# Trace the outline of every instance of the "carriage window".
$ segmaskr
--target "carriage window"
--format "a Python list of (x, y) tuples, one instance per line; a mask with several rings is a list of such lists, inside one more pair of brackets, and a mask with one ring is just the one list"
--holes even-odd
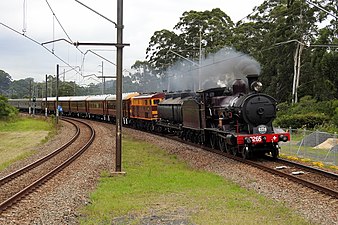
[(146, 101), (145, 99), (145, 105), (149, 104), (148, 103), (147, 99)]

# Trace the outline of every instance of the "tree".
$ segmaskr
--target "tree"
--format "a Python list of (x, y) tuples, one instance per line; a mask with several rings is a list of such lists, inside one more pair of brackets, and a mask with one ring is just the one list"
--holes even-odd
[(143, 92), (150, 92), (159, 91), (162, 89), (161, 84), (161, 76), (156, 74), (155, 70), (148, 61), (136, 61), (134, 65), (133, 64), (132, 69), (136, 70), (136, 73), (132, 74), (131, 76), (131, 80), (133, 84), (138, 86), (138, 88), (136, 88), (136, 91)]
[(9, 94), (8, 92), (11, 82), (12, 79), (10, 75), (4, 71), (2, 70), (0, 70), (0, 94), (4, 94), (8, 95)]
[[(166, 30), (156, 31), (151, 38), (146, 52), (148, 61), (157, 73), (163, 76), (165, 70), (183, 57), (198, 60), (200, 56), (200, 47), (203, 49), (205, 54), (218, 51), (226, 45), (230, 45), (232, 38), (232, 31), (234, 24), (229, 16), (228, 16), (218, 8), (208, 11), (201, 12), (197, 11), (190, 11), (184, 12), (180, 20), (175, 26), (173, 31)], [(179, 34), (174, 33), (176, 30)], [(179, 54), (173, 54), (173, 52), (177, 53)]]
[(17, 109), (12, 106), (8, 104), (8, 102), (7, 98), (1, 95), (0, 96), (0, 119), (5, 119), (13, 117), (18, 113)]
[[(301, 0), (285, 1), (287, 0), (272, 0), (266, 2), (255, 8), (255, 12), (248, 18), (252, 21), (248, 23), (239, 23), (235, 30), (235, 36), (240, 42), (236, 46), (247, 46), (250, 54), (254, 56), (262, 65), (261, 80), (264, 84), (270, 84), (265, 86), (265, 91), (269, 94), (277, 98), (278, 101), (286, 101), (291, 99), (293, 79), (295, 72), (294, 64), (298, 61), (297, 53), (301, 54), (301, 65), (297, 64), (297, 68), (303, 66), (311, 53), (310, 49), (305, 49), (302, 52), (298, 49), (302, 49), (306, 46), (302, 43), (313, 43), (318, 32), (316, 16), (318, 9), (310, 7), (307, 3)], [(302, 73), (301, 79), (308, 79), (308, 74)], [(256, 31), (252, 29), (243, 30), (251, 25), (255, 27)], [(252, 37), (254, 40), (246, 40), (245, 37)]]
[(12, 96), (12, 98), (28, 98), (30, 97), (32, 93), (31, 94), (32, 89), (31, 84), (33, 87), (34, 81), (34, 79), (32, 78), (25, 78), (27, 79), (15, 80), (13, 81), (11, 85), (11, 89), (13, 93)]
[(181, 47), (183, 43), (179, 43), (181, 42), (180, 37), (173, 32), (171, 31), (166, 30), (162, 30), (160, 31), (156, 31), (153, 36), (152, 36), (148, 47), (146, 51), (146, 58), (151, 65), (158, 74), (163, 74), (166, 69), (169, 65), (173, 64), (174, 60), (178, 57), (177, 56), (169, 57), (169, 52), (172, 51), (179, 51), (180, 45)]

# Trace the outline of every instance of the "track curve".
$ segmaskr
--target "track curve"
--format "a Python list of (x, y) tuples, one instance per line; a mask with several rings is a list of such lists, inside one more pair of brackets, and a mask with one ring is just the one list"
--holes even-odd
[[(13, 205), (17, 202), (22, 198), (32, 192), (36, 189), (41, 185), (57, 174), (65, 168), (81, 155), (91, 144), (95, 138), (95, 131), (93, 127), (87, 123), (80, 120), (72, 119), (64, 119), (68, 122), (75, 121), (70, 123), (80, 123), (87, 127), (90, 132), (89, 139), (73, 154), (66, 160), (61, 163), (53, 169), (44, 173), (40, 178), (26, 186), (3, 200), (0, 204), (0, 211), (2, 212), (6, 209)], [(68, 147), (76, 140), (80, 133), (80, 129), (75, 129), (77, 130), (76, 134), (72, 137), (70, 141), (60, 148), (54, 151), (50, 154), (42, 159), (36, 161), (37, 165), (30, 165), (9, 175), (2, 179), (3, 180), (0, 188), (12, 180), (17, 178), (41, 164), (51, 159)]]

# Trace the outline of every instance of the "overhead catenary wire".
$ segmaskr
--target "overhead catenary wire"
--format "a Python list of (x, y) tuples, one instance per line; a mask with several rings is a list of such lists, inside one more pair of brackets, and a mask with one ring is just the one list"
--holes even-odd
[(42, 47), (48, 51), (50, 53), (60, 60), (62, 62), (71, 68), (73, 68), (77, 74), (83, 75), (82, 74), (78, 72), (75, 68), (75, 67), (72, 66), (67, 62), (57, 55), (52, 51), (46, 47), (36, 40), (28, 36), (23, 34), (15, 29), (5, 24), (0, 21), (0, 25), (22, 36), (23, 36), (29, 40)]
[[(70, 71), (74, 70), (76, 73), (82, 77), (83, 77), (83, 74), (81, 72), (81, 68), (83, 71), (83, 65), (81, 67), (77, 66), (72, 66), (67, 62), (59, 56), (52, 50), (51, 50), (44, 46), (44, 44), (49, 43), (53, 43), (51, 42), (41, 43), (38, 41), (29, 36), (24, 34), (8, 25), (5, 24), (0, 21), (0, 25), (22, 36), (23, 36), (34, 43), (42, 47), (66, 65), (72, 69)], [(116, 66), (117, 65), (99, 54), (91, 50), (87, 50), (87, 52), (86, 53), (82, 53), (82, 50), (81, 52), (83, 55), (83, 60), (82, 64), (85, 64), (84, 63), (85, 54), (88, 52), (90, 52), (104, 60)], [(63, 40), (70, 44), (73, 44), (71, 43), (65, 39), (60, 39), (58, 40), (54, 40), (56, 41)], [(77, 68), (80, 68), (78, 72), (77, 69)]]
[(63, 31), (67, 37), (70, 42), (74, 42), (72, 40), (62, 25), (60, 21), (56, 15), (48, 1), (49, 0), (45, 0), (47, 4), (53, 15), (53, 16), (57, 21)]
[[(52, 13), (53, 17), (53, 40), (55, 40), (55, 30), (54, 19), (56, 20), (66, 36), (67, 36), (69, 42), (72, 43), (73, 43), (73, 41), (70, 36), (65, 29), (56, 15), (54, 11), (48, 1), (49, 0), (45, 0), (49, 8)], [(75, 48), (82, 54), (84, 54), (79, 48)], [(53, 52), (54, 50), (54, 41), (53, 43)]]

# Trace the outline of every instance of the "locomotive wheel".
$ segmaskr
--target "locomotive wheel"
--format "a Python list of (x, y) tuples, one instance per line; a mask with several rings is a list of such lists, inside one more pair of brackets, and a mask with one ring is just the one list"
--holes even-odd
[(223, 138), (218, 138), (219, 149), (223, 152), (228, 152), (228, 149), (226, 144)]
[(212, 134), (210, 136), (210, 145), (212, 149), (215, 149), (216, 147), (216, 136)]
[(246, 148), (247, 147), (243, 147), (241, 154), (242, 154), (242, 158), (245, 159), (250, 159), (251, 154), (250, 153)]
[(273, 158), (273, 159), (277, 159), (279, 155), (279, 149), (275, 147), (274, 147), (272, 151), (271, 150), (271, 154)]
[(197, 143), (198, 144), (200, 140), (199, 137), (199, 135), (198, 134), (194, 134), (194, 143)]
[(231, 147), (229, 151), (231, 155), (236, 156), (237, 154), (237, 152), (236, 147)]
[(200, 134), (198, 136), (198, 144), (203, 145), (204, 143), (203, 139), (204, 141), (203, 137), (203, 136), (204, 135)]

